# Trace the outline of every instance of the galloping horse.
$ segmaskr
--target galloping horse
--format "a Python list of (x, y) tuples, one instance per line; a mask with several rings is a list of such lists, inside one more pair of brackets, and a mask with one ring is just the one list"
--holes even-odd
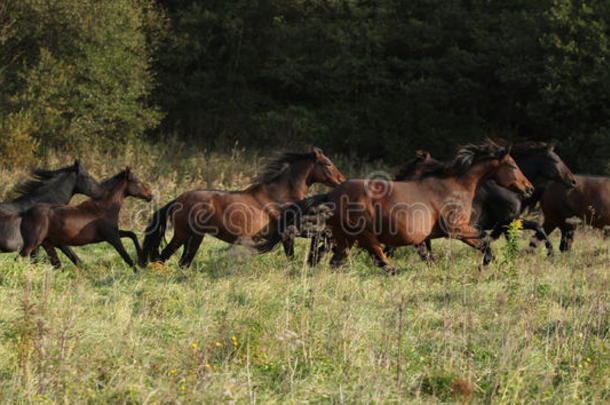
[[(0, 203), (0, 252), (13, 252), (18, 250), (24, 245), (20, 229), (21, 215), (37, 203), (67, 204), (74, 194), (83, 194), (93, 198), (101, 195), (102, 190), (98, 182), (88, 173), (79, 160), (75, 160), (74, 164), (57, 170), (51, 170), (36, 169), (32, 172), (34, 179), (16, 187), (17, 198), (10, 202)], [(60, 250), (74, 262), (81, 261), (69, 247), (60, 245)]]
[[(184, 246), (180, 265), (186, 267), (190, 265), (206, 233), (229, 243), (244, 243), (248, 240), (264, 239), (269, 234), (282, 205), (303, 199), (310, 185), (317, 183), (336, 186), (346, 179), (320, 149), (314, 147), (312, 153), (285, 153), (269, 163), (262, 175), (254, 179), (254, 184), (245, 190), (241, 191), (197, 190), (186, 192), (157, 211), (147, 227), (141, 264), (145, 265), (147, 260), (156, 261), (167, 261), (180, 246)], [(173, 216), (174, 236), (159, 256), (158, 250), (169, 216)]]
[[(587, 224), (600, 229), (610, 226), (610, 177), (576, 175), (576, 187), (568, 188), (563, 183), (551, 182), (544, 191), (541, 203), (544, 216), (543, 228), (548, 236), (555, 228), (560, 227), (561, 235), (560, 251), (569, 251), (573, 242), (575, 225), (566, 220), (575, 216), (580, 218)], [(532, 239), (532, 246), (536, 246), (538, 241)]]
[(135, 268), (134, 263), (125, 249), (121, 241), (121, 237), (128, 237), (133, 240), (138, 256), (142, 255), (136, 235), (130, 231), (119, 230), (119, 213), (125, 198), (129, 196), (145, 200), (149, 203), (152, 199), (152, 192), (142, 184), (128, 166), (125, 170), (106, 180), (101, 185), (104, 191), (101, 198), (88, 200), (75, 206), (55, 205), (40, 202), (22, 215), (21, 230), (24, 240), (24, 245), (20, 252), (21, 256), (28, 256), (33, 250), (42, 245), (51, 259), (53, 266), (57, 268), (62, 266), (54, 247), (61, 245), (78, 246), (105, 241), (111, 244), (119, 253), (128, 265)]
[[(519, 169), (509, 153), (511, 149), (502, 147), (492, 142), (479, 145), (469, 145), (459, 151), (454, 161), (424, 175), (418, 180), (397, 182), (361, 179), (349, 180), (334, 188), (330, 193), (309, 198), (302, 208), (308, 209), (324, 204), (329, 205), (332, 213), (327, 223), (335, 240), (334, 254), (330, 266), (337, 268), (343, 264), (351, 247), (356, 243), (371, 254), (376, 265), (393, 274), (396, 270), (388, 263), (382, 248), (382, 243), (390, 246), (419, 245), (427, 239), (446, 236), (456, 238), (485, 253), (484, 266), (494, 257), (487, 243), (481, 239), (481, 232), (469, 224), (472, 210), (472, 203), (477, 185), (485, 177), (493, 177), (498, 184), (529, 196), (533, 190), (532, 185)], [(292, 219), (279, 225), (279, 235), (303, 214), (298, 210), (287, 217)], [(280, 238), (276, 235), (260, 248), (267, 249)]]
[[(492, 179), (483, 180), (477, 188), (473, 202), (473, 214), (471, 218), (471, 224), (481, 230), (491, 230), (490, 237), (493, 242), (508, 230), (507, 225), (519, 217), (529, 208), (533, 208), (540, 199), (544, 190), (536, 180), (551, 180), (559, 182), (569, 188), (573, 188), (576, 183), (575, 177), (556, 153), (552, 144), (531, 142), (518, 144), (512, 148), (511, 154), (519, 167), (527, 178), (534, 181), (537, 186), (530, 198), (524, 199), (517, 193), (501, 186)], [(426, 167), (433, 167), (441, 163), (431, 158), (429, 153), (425, 159), (418, 161), (413, 164), (404, 166), (394, 181), (398, 181), (418, 178), (426, 171)], [(534, 230), (536, 239), (545, 241), (549, 256), (553, 256), (553, 247), (539, 222), (528, 220), (522, 220), (523, 230)], [(426, 240), (426, 246), (418, 246), (418, 251), (423, 259), (428, 259), (430, 252), (430, 241)], [(531, 243), (530, 250), (536, 246)]]

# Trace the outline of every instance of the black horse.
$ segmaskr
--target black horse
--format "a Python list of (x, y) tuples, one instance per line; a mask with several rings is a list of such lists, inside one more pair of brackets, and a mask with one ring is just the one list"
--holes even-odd
[[(0, 204), (0, 252), (13, 252), (18, 250), (24, 245), (20, 229), (21, 221), (21, 215), (39, 202), (55, 204), (67, 204), (74, 194), (83, 194), (95, 198), (100, 197), (103, 191), (99, 183), (88, 173), (79, 160), (75, 160), (74, 164), (57, 170), (50, 170), (36, 169), (32, 171), (33, 179), (17, 187), (14, 191), (19, 195), (14, 200)], [(69, 247), (59, 246), (63, 253), (75, 263), (81, 262), (78, 257)]]

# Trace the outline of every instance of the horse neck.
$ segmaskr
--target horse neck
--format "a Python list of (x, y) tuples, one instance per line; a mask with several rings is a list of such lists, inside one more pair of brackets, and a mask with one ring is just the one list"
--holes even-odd
[(254, 194), (260, 198), (282, 204), (302, 200), (306, 195), (310, 182), (309, 178), (314, 165), (308, 159), (303, 161), (295, 162), (279, 176), (273, 181), (261, 185), (254, 189)]
[(120, 209), (126, 196), (125, 191), (127, 187), (127, 181), (122, 180), (119, 181), (105, 192), (103, 197), (99, 200), (98, 200), (101, 205), (108, 206), (114, 206), (118, 205)]
[(473, 164), (465, 173), (458, 177), (458, 181), (465, 189), (474, 194), (475, 191), (478, 185), (484, 177), (491, 173), (498, 166), (498, 162), (495, 160), (488, 160)]
[(49, 180), (31, 194), (18, 197), (11, 202), (18, 212), (22, 212), (32, 207), (37, 203), (41, 202), (53, 204), (67, 204), (70, 200), (74, 193), (76, 181), (76, 175), (73, 173), (63, 173)]

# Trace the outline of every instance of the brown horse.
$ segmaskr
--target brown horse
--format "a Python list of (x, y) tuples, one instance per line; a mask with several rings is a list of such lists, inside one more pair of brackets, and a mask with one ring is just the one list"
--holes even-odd
[(22, 215), (21, 230), (24, 241), (24, 245), (20, 252), (21, 256), (27, 256), (40, 245), (47, 251), (52, 264), (57, 268), (62, 266), (54, 248), (59, 245), (76, 246), (105, 241), (111, 244), (119, 253), (124, 260), (135, 270), (134, 263), (125, 249), (121, 241), (121, 237), (130, 237), (133, 241), (139, 257), (141, 252), (136, 235), (130, 231), (119, 230), (119, 213), (125, 198), (129, 196), (138, 198), (151, 202), (152, 194), (148, 188), (144, 186), (128, 167), (113, 177), (104, 181), (101, 185), (104, 191), (101, 198), (88, 200), (76, 206), (53, 205), (40, 202)]
[[(472, 203), (477, 185), (483, 178), (490, 177), (502, 186), (527, 195), (531, 194), (533, 187), (517, 166), (509, 153), (511, 148), (505, 148), (491, 142), (480, 145), (470, 145), (461, 149), (453, 162), (428, 173), (418, 180), (397, 182), (361, 179), (347, 180), (329, 193), (307, 199), (306, 209), (325, 204), (331, 207), (332, 213), (327, 223), (335, 240), (334, 254), (330, 265), (336, 268), (343, 264), (351, 247), (356, 243), (371, 254), (376, 265), (391, 273), (396, 271), (389, 264), (382, 248), (382, 243), (390, 246), (419, 245), (427, 239), (445, 236), (456, 238), (485, 253), (484, 266), (492, 259), (493, 255), (481, 232), (469, 224), (472, 210)], [(279, 226), (279, 233), (292, 224), (285, 223)], [(299, 221), (299, 214), (292, 213), (293, 222)]]
[[(262, 175), (254, 179), (254, 184), (245, 190), (241, 191), (197, 190), (186, 192), (156, 212), (148, 225), (144, 242), (141, 265), (145, 265), (147, 260), (156, 261), (167, 261), (179, 247), (184, 246), (180, 265), (186, 267), (190, 265), (206, 233), (232, 244), (263, 239), (270, 233), (282, 206), (304, 198), (310, 185), (317, 183), (335, 186), (346, 180), (341, 173), (319, 148), (313, 148), (312, 153), (285, 153), (269, 163)], [(164, 233), (168, 216), (172, 216), (174, 236), (159, 256), (158, 249)]]
[[(550, 233), (559, 226), (561, 235), (560, 251), (568, 251), (573, 243), (575, 224), (567, 220), (572, 217), (578, 217), (586, 223), (596, 228), (602, 229), (610, 225), (610, 177), (577, 175), (575, 188), (569, 188), (558, 182), (552, 182), (545, 188), (541, 202), (544, 219), (543, 227), (546, 234)], [(539, 242), (535, 239), (531, 241), (534, 246)]]

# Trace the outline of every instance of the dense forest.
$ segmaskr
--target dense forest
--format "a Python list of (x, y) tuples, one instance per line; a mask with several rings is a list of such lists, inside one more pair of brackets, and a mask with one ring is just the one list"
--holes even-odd
[(0, 0), (0, 148), (5, 164), (22, 164), (54, 147), (81, 149), (95, 143), (102, 148), (115, 148), (140, 138), (159, 142), (172, 136), (209, 149), (230, 147), (236, 142), (249, 148), (292, 148), (315, 144), (330, 152), (346, 153), (396, 164), (410, 157), (414, 149), (425, 148), (440, 157), (448, 156), (457, 144), (487, 137), (555, 141), (564, 160), (577, 172), (610, 173), (610, 66), (609, 33), (610, 1), (558, 0), (232, 0), (102, 0)]

